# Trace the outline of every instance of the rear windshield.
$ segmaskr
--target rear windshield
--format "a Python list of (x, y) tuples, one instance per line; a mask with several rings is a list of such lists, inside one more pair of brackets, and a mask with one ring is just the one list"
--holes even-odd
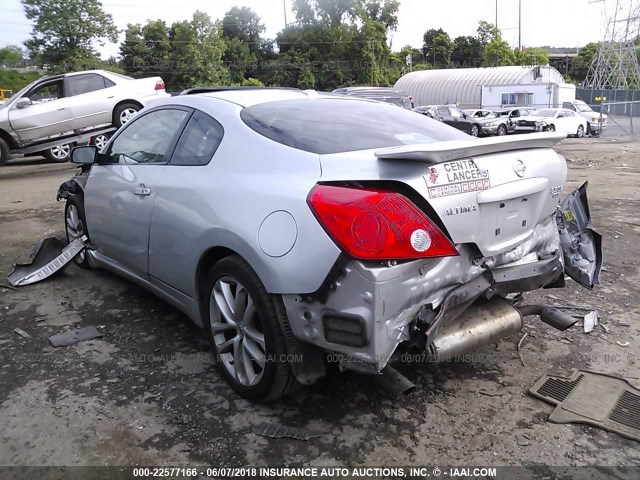
[(301, 150), (318, 154), (328, 154), (422, 143), (431, 143), (440, 141), (469, 139), (468, 135), (437, 121), (415, 112), (375, 102), (360, 100), (329, 98), (289, 100), (271, 102), (254, 105), (244, 109), (241, 114), (243, 121), (253, 130), (278, 143)]

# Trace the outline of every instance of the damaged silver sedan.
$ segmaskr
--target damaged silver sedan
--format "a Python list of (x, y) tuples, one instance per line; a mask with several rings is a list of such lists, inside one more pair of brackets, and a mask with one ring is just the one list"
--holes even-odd
[(83, 168), (77, 177), (62, 186), (58, 196), (66, 199), (66, 224), (69, 241), (86, 237), (86, 250), (74, 260), (83, 268), (105, 268), (143, 286), (185, 313), (208, 333), (224, 377), (237, 393), (255, 400), (273, 400), (324, 375), (327, 354), (342, 367), (373, 375), (388, 371), (393, 356), (408, 349), (426, 352), (435, 359), (448, 358), (520, 330), (525, 316), (536, 315), (554, 328), (567, 329), (576, 319), (544, 305), (518, 305), (511, 294), (564, 285), (565, 273), (590, 289), (597, 282), (601, 264), (600, 236), (591, 229), (585, 186), (560, 203), (567, 172), (565, 160), (551, 148), (562, 137), (553, 134), (477, 139), (421, 115), (368, 100), (327, 96), (294, 90), (205, 88), (188, 91), (134, 117), (99, 152), (94, 146), (75, 148), (71, 158)]

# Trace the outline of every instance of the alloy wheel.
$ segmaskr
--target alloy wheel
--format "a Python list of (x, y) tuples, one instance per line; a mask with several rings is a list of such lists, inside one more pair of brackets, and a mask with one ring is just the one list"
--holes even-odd
[(53, 158), (57, 160), (61, 160), (65, 159), (70, 155), (71, 147), (69, 144), (61, 145), (50, 148), (50, 153)]
[(247, 289), (238, 281), (230, 277), (224, 277), (217, 280), (214, 284), (210, 300), (210, 318), (212, 335), (217, 352), (224, 368), (242, 385), (246, 387), (256, 386), (261, 380), (265, 370), (266, 362), (265, 336), (260, 323), (256, 306)]
[(101, 150), (107, 143), (109, 139), (107, 135), (96, 135), (98, 136), (94, 137), (93, 142), (94, 146), (99, 150)]
[(133, 118), (137, 112), (137, 110), (133, 108), (125, 108), (120, 114), (120, 124), (123, 125), (125, 124)]

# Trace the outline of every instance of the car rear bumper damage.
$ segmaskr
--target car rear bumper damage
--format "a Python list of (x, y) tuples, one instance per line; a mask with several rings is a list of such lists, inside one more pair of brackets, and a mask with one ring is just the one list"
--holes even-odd
[[(299, 295), (284, 295), (283, 299), (294, 335), (300, 340), (317, 346), (331, 353), (330, 360), (338, 362), (341, 367), (368, 373), (377, 373), (385, 367), (400, 344), (406, 342), (439, 357), (478, 346), (520, 329), (523, 315), (503, 298), (507, 294), (533, 290), (547, 286), (559, 286), (563, 281), (564, 263), (555, 216), (551, 216), (536, 227), (530, 237), (513, 250), (488, 258), (482, 257), (472, 245), (459, 245), (460, 256), (383, 265), (352, 261), (340, 266), (323, 302)], [(462, 330), (469, 330), (469, 324), (483, 334), (479, 335), (461, 335)]]

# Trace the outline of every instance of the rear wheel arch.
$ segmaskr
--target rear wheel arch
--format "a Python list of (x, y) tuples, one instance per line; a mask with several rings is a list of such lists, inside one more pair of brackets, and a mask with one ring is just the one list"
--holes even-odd
[(229, 248), (220, 246), (210, 248), (203, 253), (198, 263), (196, 271), (196, 279), (197, 297), (203, 305), (208, 302), (208, 298), (204, 298), (206, 294), (206, 280), (209, 272), (214, 264), (226, 257), (234, 255), (238, 255), (238, 253)]
[(10, 152), (14, 145), (14, 142), (11, 136), (4, 130), (0, 130), (0, 166), (6, 164), (10, 157)]

